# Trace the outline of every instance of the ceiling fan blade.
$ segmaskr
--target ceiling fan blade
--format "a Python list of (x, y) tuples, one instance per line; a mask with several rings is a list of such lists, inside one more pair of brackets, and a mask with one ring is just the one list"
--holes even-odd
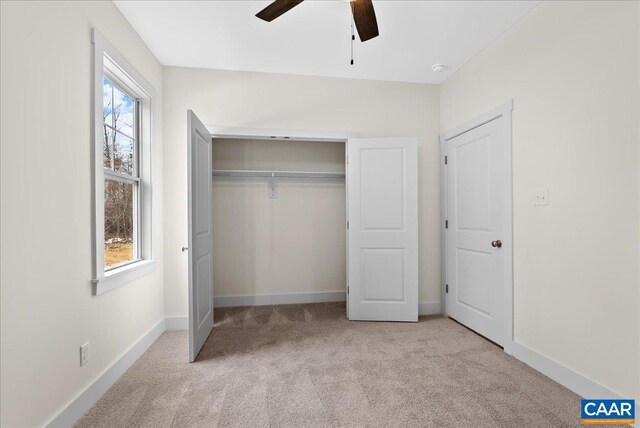
[(362, 42), (369, 40), (378, 36), (379, 34), (375, 13), (372, 0), (352, 0), (351, 3), (352, 11), (356, 27), (360, 38)]
[(255, 16), (265, 21), (270, 22), (288, 11), (302, 2), (304, 0), (275, 0), (269, 5), (258, 13)]

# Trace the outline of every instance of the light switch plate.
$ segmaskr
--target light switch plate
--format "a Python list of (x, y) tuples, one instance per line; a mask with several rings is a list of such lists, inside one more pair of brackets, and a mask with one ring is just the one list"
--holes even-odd
[(89, 342), (87, 342), (80, 346), (80, 365), (82, 366), (86, 364), (88, 362), (89, 358)]
[(549, 205), (549, 189), (547, 188), (537, 188), (539, 189), (534, 189), (533, 194), (534, 192), (534, 206), (545, 206)]

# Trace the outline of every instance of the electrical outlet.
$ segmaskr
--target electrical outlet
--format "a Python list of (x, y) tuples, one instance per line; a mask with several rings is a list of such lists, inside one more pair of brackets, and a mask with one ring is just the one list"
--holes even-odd
[(534, 196), (534, 206), (545, 206), (549, 205), (549, 189), (547, 188), (539, 188), (533, 190)]
[(88, 362), (89, 358), (89, 343), (87, 340), (87, 342), (80, 346), (80, 365), (82, 366), (86, 364)]

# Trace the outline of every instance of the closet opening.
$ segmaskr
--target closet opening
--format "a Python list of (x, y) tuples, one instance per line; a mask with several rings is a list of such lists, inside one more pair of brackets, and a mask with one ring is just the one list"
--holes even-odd
[(346, 141), (329, 141), (299, 140), (284, 137), (274, 138), (221, 138), (213, 136), (212, 145), (212, 226), (213, 282), (215, 307), (345, 301), (347, 282), (347, 212), (345, 179)]
[(190, 337), (189, 358), (192, 363), (214, 328), (214, 307), (346, 301), (346, 317), (353, 321), (393, 321), (416, 322), (418, 318), (418, 146), (416, 137), (358, 138), (357, 134), (328, 132), (318, 134), (299, 131), (283, 134), (246, 128), (206, 127), (190, 109), (187, 116), (188, 245), (182, 248), (188, 250), (189, 325)]

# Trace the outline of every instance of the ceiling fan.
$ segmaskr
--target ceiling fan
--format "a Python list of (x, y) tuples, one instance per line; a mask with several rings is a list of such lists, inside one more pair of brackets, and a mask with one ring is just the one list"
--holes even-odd
[[(379, 34), (375, 12), (373, 6), (372, 0), (350, 0), (354, 20), (359, 36), (362, 42), (369, 40), (378, 36)], [(265, 21), (270, 22), (290, 10), (294, 7), (300, 4), (304, 0), (275, 0), (255, 16)]]

